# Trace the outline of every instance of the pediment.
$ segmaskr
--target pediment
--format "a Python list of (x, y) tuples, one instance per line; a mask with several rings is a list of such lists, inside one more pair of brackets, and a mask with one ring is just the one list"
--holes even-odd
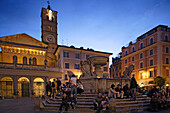
[(10, 35), (11, 36), (0, 37), (0, 40), (3, 41), (16, 43), (30, 45), (43, 47), (47, 47), (48, 45), (34, 38), (27, 34), (23, 33), (22, 34)]

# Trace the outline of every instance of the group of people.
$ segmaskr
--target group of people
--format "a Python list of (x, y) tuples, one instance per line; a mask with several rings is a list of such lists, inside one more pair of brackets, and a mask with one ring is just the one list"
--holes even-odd
[(109, 108), (109, 99), (105, 93), (103, 94), (100, 92), (97, 93), (99, 94), (95, 97), (93, 102), (94, 106), (94, 110), (97, 110), (97, 113), (100, 113), (100, 110), (108, 110)]
[(124, 89), (122, 89), (120, 84), (119, 83), (115, 89), (115, 85), (113, 84), (112, 83), (110, 90), (109, 88), (108, 97), (111, 98), (116, 98), (123, 99), (125, 95), (127, 99), (128, 98), (129, 98), (130, 95), (134, 101), (136, 100), (136, 96), (138, 89), (139, 88), (135, 79), (133, 75), (132, 79), (131, 77), (130, 88), (128, 84), (127, 84), (122, 88)]
[(72, 76), (69, 81), (70, 82), (62, 83), (61, 82), (58, 78), (53, 80), (53, 82), (49, 81), (46, 86), (46, 91), (47, 99), (50, 98), (54, 98), (58, 95), (62, 96), (62, 102), (60, 106), (60, 112), (61, 112), (63, 107), (65, 107), (65, 110), (66, 112), (71, 105), (72, 110), (73, 109), (74, 109), (77, 103), (77, 94), (82, 94), (84, 92), (84, 88), (81, 82), (82, 81), (77, 80), (77, 77), (74, 75), (72, 75)]
[(157, 111), (159, 109), (166, 109), (168, 105), (168, 102), (167, 101), (169, 97), (170, 91), (168, 86), (166, 89), (163, 87), (161, 89), (156, 87), (155, 85), (151, 90), (150, 89), (147, 95), (149, 97), (151, 97), (150, 106), (151, 104), (151, 110), (153, 111)]

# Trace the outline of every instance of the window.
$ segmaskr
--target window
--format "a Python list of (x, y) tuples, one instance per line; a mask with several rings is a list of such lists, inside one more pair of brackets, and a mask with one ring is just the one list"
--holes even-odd
[(143, 43), (140, 44), (140, 49), (144, 48), (143, 47)]
[(48, 30), (51, 31), (52, 31), (52, 27), (50, 26), (48, 26)]
[(37, 60), (34, 56), (33, 61), (33, 65), (37, 65)]
[(135, 52), (135, 47), (132, 47), (132, 52)]
[(27, 57), (23, 57), (23, 64), (25, 64), (26, 66), (27, 62)]
[(65, 63), (65, 69), (69, 69), (69, 63)]
[(153, 77), (153, 71), (149, 71), (150, 77)]
[(125, 64), (127, 64), (127, 59), (125, 59)]
[(165, 39), (165, 41), (168, 42), (168, 36), (166, 34)]
[(169, 58), (166, 58), (166, 64), (169, 64)]
[(166, 47), (166, 53), (169, 53), (169, 47)]
[(17, 56), (13, 56), (13, 63), (16, 64), (17, 62)]
[(86, 55), (86, 59), (88, 59), (90, 56), (91, 55)]
[(125, 55), (129, 54), (128, 53), (127, 49), (125, 52)]
[(104, 71), (108, 71), (108, 67), (104, 67)]
[(151, 49), (149, 53), (151, 55), (153, 55), (153, 49)]
[(80, 69), (80, 64), (75, 64), (75, 69)]
[(140, 68), (143, 68), (143, 62), (140, 63)]
[(153, 38), (150, 38), (150, 45), (154, 43)]
[(76, 53), (75, 56), (75, 58), (79, 59), (80, 58), (80, 54), (78, 53)]
[(69, 52), (64, 52), (64, 57), (69, 58)]
[(140, 59), (144, 58), (143, 57), (143, 53), (140, 53)]
[(154, 59), (150, 60), (150, 66), (154, 65), (153, 64), (153, 60)]
[(132, 56), (132, 61), (134, 61), (134, 56)]

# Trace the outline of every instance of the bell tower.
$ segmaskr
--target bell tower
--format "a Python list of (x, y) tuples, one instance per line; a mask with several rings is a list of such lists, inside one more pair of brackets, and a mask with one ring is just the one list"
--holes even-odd
[(47, 9), (43, 8), (42, 7), (41, 16), (41, 26), (42, 34), (41, 39), (42, 37), (42, 42), (46, 43), (47, 44), (51, 43), (53, 44), (57, 44), (57, 34), (58, 36), (57, 31), (57, 13), (58, 13), (57, 11), (53, 11), (50, 6), (49, 4), (49, 0), (48, 3), (47, 1), (48, 5)]
[(43, 42), (47, 44), (48, 44), (48, 48), (46, 53), (47, 67), (56, 67), (56, 55), (55, 57), (54, 53), (57, 47), (57, 34), (58, 36), (57, 31), (57, 13), (58, 13), (57, 11), (53, 11), (50, 6), (49, 3), (49, 1), (47, 1), (48, 5), (47, 10), (46, 8), (42, 8), (41, 15), (41, 26), (42, 34), (41, 39), (42, 37), (42, 42)]

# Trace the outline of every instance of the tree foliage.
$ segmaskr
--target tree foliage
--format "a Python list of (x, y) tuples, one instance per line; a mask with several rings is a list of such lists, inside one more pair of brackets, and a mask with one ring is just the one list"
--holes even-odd
[(159, 76), (157, 77), (155, 77), (153, 83), (160, 87), (162, 87), (165, 83), (166, 79)]

